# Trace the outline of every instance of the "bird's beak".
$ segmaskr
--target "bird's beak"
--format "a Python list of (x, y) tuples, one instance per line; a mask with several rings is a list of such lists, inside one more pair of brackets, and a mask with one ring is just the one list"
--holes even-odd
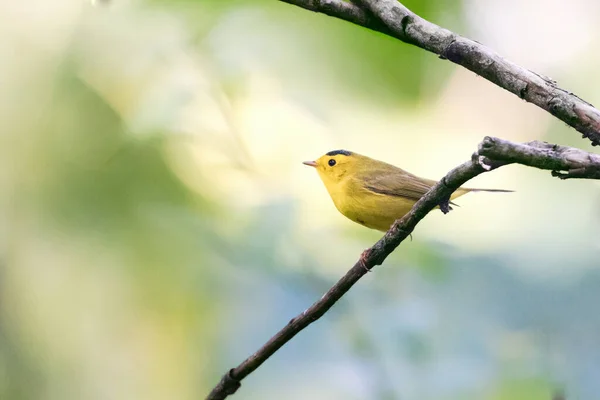
[(314, 161), (304, 161), (303, 164), (313, 167), (317, 167), (317, 163)]

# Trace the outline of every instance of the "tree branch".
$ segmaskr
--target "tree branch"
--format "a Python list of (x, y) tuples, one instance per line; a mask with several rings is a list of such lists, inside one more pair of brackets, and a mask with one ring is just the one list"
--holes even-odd
[(519, 144), (496, 138), (485, 137), (471, 160), (453, 169), (425, 194), (404, 217), (396, 221), (385, 235), (370, 248), (366, 250), (364, 254), (342, 278), (316, 302), (303, 312), (294, 318), (259, 349), (238, 366), (228, 371), (208, 396), (206, 400), (222, 400), (237, 391), (243, 379), (255, 370), (279, 349), (301, 331), (324, 315), (360, 278), (377, 265), (381, 265), (390, 253), (411, 234), (417, 224), (435, 207), (448, 201), (452, 193), (466, 182), (478, 175), (508, 164), (515, 163), (553, 171), (568, 171), (567, 175), (575, 171), (575, 176), (566, 176), (582, 178), (600, 179), (600, 156), (572, 148), (554, 145), (536, 141), (523, 144)]
[(520, 144), (497, 138), (486, 137), (479, 147), (479, 155), (488, 157), (493, 160), (501, 160), (505, 163), (516, 163), (540, 169), (552, 170), (552, 175), (561, 179), (577, 178), (600, 179), (600, 155), (586, 152), (580, 149), (550, 144), (545, 142), (533, 141), (526, 144)]
[(504, 89), (545, 110), (577, 130), (594, 145), (600, 145), (600, 111), (572, 93), (557, 86), (556, 82), (549, 78), (526, 69), (503, 58), (492, 50), (477, 42), (440, 27), (420, 17), (395, 0), (353, 0), (354, 4), (338, 0), (278, 0), (315, 12), (326, 14), (388, 35), (436, 54), (468, 69)]
[(329, 16), (345, 20), (354, 24), (365, 27), (372, 30), (381, 32), (390, 36), (396, 37), (394, 33), (379, 20), (355, 4), (349, 3), (342, 0), (279, 0), (314, 12), (321, 13)]

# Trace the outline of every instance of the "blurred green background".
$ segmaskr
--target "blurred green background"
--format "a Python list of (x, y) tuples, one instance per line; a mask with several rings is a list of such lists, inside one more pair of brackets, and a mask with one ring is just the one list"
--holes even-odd
[[(104, 1), (0, 2), (0, 121), (0, 399), (202, 399), (223, 373), (252, 353), (282, 326), (323, 294), (381, 234), (354, 224), (339, 215), (315, 172), (300, 163), (342, 147), (385, 160), (425, 177), (438, 178), (471, 155), (485, 134), (517, 141), (540, 139), (590, 149), (577, 133), (544, 112), (467, 71), (391, 38), (274, 0)], [(473, 180), (472, 186), (514, 189), (513, 195), (473, 194), (460, 199), (461, 207), (446, 216), (434, 211), (383, 265), (367, 276), (320, 321), (303, 332), (245, 380), (235, 399), (403, 399), (407, 400), (502, 399), (550, 399), (555, 390), (564, 389), (569, 399), (596, 399), (600, 389), (600, 271), (600, 188), (597, 182), (557, 181), (546, 172), (511, 166)], [(550, 77), (592, 103), (600, 103), (598, 2), (574, 0), (567, 10), (562, 2), (541, 0), (411, 0), (403, 2), (422, 16), (494, 48), (509, 59)]]

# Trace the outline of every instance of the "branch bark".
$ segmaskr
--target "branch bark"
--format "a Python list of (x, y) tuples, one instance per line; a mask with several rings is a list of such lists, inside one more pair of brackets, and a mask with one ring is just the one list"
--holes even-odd
[(549, 78), (524, 68), (505, 59), (491, 49), (473, 40), (466, 38), (423, 19), (395, 0), (353, 0), (352, 4), (340, 0), (278, 0), (315, 12), (321, 13), (350, 22), (363, 27), (383, 33), (436, 54), (441, 58), (449, 60), (464, 67), (524, 100), (540, 107), (577, 130), (595, 146), (600, 144), (600, 111), (590, 104), (572, 93), (559, 87), (556, 82)]
[(550, 144), (545, 142), (533, 141), (526, 144), (520, 144), (497, 138), (486, 137), (480, 145), (478, 153), (493, 160), (501, 160), (505, 163), (516, 163), (540, 169), (547, 169), (552, 170), (552, 175), (561, 179), (579, 178), (592, 179), (600, 179), (600, 155), (586, 152), (580, 149)]
[(515, 163), (552, 171), (553, 175), (564, 179), (569, 177), (600, 179), (600, 156), (576, 149), (537, 141), (521, 144), (497, 138), (485, 137), (478, 149), (472, 156), (470, 160), (453, 169), (425, 194), (404, 217), (396, 221), (381, 239), (364, 252), (364, 256), (330, 289), (317, 301), (303, 312), (291, 320), (258, 350), (239, 365), (226, 373), (208, 396), (206, 400), (222, 400), (239, 390), (242, 380), (256, 369), (280, 348), (301, 331), (324, 315), (358, 280), (374, 267), (382, 264), (389, 254), (410, 235), (418, 223), (435, 207), (448, 201), (452, 193), (469, 180), (482, 173), (487, 172), (508, 164)]

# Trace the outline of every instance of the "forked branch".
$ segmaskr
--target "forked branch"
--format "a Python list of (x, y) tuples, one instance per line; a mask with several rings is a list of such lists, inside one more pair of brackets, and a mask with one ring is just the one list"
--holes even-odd
[(559, 146), (537, 141), (521, 144), (486, 136), (477, 150), (472, 156), (470, 160), (453, 169), (423, 196), (404, 217), (394, 223), (388, 232), (365, 253), (364, 263), (360, 260), (355, 263), (353, 267), (314, 304), (291, 320), (258, 350), (239, 365), (226, 373), (208, 396), (206, 400), (221, 400), (236, 392), (241, 385), (241, 381), (256, 369), (280, 348), (301, 331), (324, 315), (360, 278), (377, 265), (381, 265), (390, 253), (411, 234), (418, 223), (433, 209), (448, 199), (453, 192), (469, 180), (478, 175), (508, 164), (515, 163), (552, 171), (553, 175), (563, 178), (575, 177), (579, 178), (600, 179), (600, 156), (569, 147)]

